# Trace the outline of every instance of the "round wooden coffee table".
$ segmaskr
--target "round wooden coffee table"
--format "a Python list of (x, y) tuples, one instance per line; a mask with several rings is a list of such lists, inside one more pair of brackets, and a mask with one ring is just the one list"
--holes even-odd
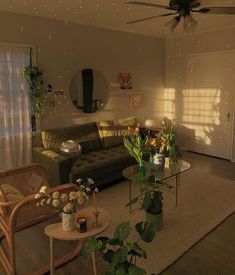
[[(94, 214), (95, 210), (92, 206), (88, 208), (85, 208), (78, 211), (77, 216), (86, 217), (87, 221), (87, 231), (83, 233), (79, 233), (78, 230), (70, 231), (72, 232), (67, 232), (62, 229), (62, 223), (56, 223), (46, 226), (44, 230), (45, 234), (50, 238), (50, 274), (54, 274), (54, 270), (59, 266), (71, 260), (77, 256), (80, 252), (85, 242), (85, 240), (93, 237), (100, 234), (106, 230), (109, 226), (111, 222), (110, 215), (106, 209), (98, 208), (99, 215), (98, 216), (98, 227), (96, 227), (96, 220)], [(60, 240), (79, 241), (78, 246), (71, 252), (59, 259), (55, 260), (54, 257), (54, 239)], [(92, 253), (92, 257), (93, 269), (94, 275), (96, 275), (95, 253)]]

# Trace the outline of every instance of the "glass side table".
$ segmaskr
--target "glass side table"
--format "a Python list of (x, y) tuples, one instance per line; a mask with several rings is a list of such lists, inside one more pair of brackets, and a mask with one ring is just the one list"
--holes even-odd
[[(176, 197), (175, 199), (176, 203), (176, 207), (178, 203), (178, 188), (180, 184), (180, 174), (190, 169), (191, 167), (190, 163), (184, 160), (179, 160), (177, 164), (174, 164), (168, 168), (164, 168), (163, 171), (154, 171), (156, 170), (150, 171), (149, 172), (147, 168), (147, 173), (149, 173), (152, 175), (154, 175), (156, 180), (160, 180), (162, 181), (175, 177), (175, 181)], [(138, 172), (138, 165), (135, 165), (128, 167), (123, 170), (122, 174), (125, 178), (129, 180), (129, 201), (131, 201), (132, 197), (131, 186), (131, 182), (137, 174)], [(131, 204), (130, 206), (130, 213), (131, 211)]]

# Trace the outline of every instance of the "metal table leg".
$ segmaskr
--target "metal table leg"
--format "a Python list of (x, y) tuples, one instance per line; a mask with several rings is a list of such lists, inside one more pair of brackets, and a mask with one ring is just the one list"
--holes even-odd
[(180, 185), (180, 174), (176, 174), (176, 208), (178, 204), (178, 188)]

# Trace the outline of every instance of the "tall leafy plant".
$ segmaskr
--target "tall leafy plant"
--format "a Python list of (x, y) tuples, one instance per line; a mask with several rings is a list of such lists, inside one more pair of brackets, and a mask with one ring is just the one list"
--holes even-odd
[[(127, 238), (130, 236), (131, 231), (131, 227), (129, 222), (125, 222), (118, 225), (115, 230), (114, 234), (112, 238), (104, 237), (93, 238), (87, 241), (85, 245), (85, 252), (88, 253), (99, 251), (103, 257), (104, 260), (109, 263), (109, 267), (105, 274), (106, 275), (147, 275), (146, 271), (137, 265), (137, 259), (140, 258), (146, 259), (147, 255), (145, 251), (141, 247), (139, 244), (139, 240), (132, 242)], [(136, 224), (135, 229), (139, 235), (141, 239), (147, 242), (151, 242), (155, 235), (155, 231), (152, 225), (142, 222)]]
[(43, 113), (44, 102), (45, 100), (45, 96), (43, 92), (43, 83), (42, 72), (38, 67), (34, 66), (29, 66), (24, 68), (24, 77), (29, 85), (31, 92), (31, 98), (33, 111), (36, 119), (40, 119)]

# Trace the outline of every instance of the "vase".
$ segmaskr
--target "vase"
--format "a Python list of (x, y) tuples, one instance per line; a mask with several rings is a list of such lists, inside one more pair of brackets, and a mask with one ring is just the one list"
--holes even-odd
[(145, 211), (145, 221), (153, 225), (154, 226), (156, 231), (161, 231), (163, 227), (163, 212), (162, 212), (158, 214), (151, 214)]
[(143, 164), (139, 164), (138, 167), (138, 171), (141, 176), (145, 176), (146, 174), (146, 168), (145, 163), (141, 163)]
[(162, 171), (164, 168), (165, 162), (165, 158), (164, 154), (156, 153), (155, 154), (151, 156), (151, 160), (150, 160), (152, 164), (154, 169), (157, 170)]
[(74, 231), (76, 227), (75, 220), (75, 213), (73, 213), (71, 214), (62, 212), (62, 229), (65, 231)]

